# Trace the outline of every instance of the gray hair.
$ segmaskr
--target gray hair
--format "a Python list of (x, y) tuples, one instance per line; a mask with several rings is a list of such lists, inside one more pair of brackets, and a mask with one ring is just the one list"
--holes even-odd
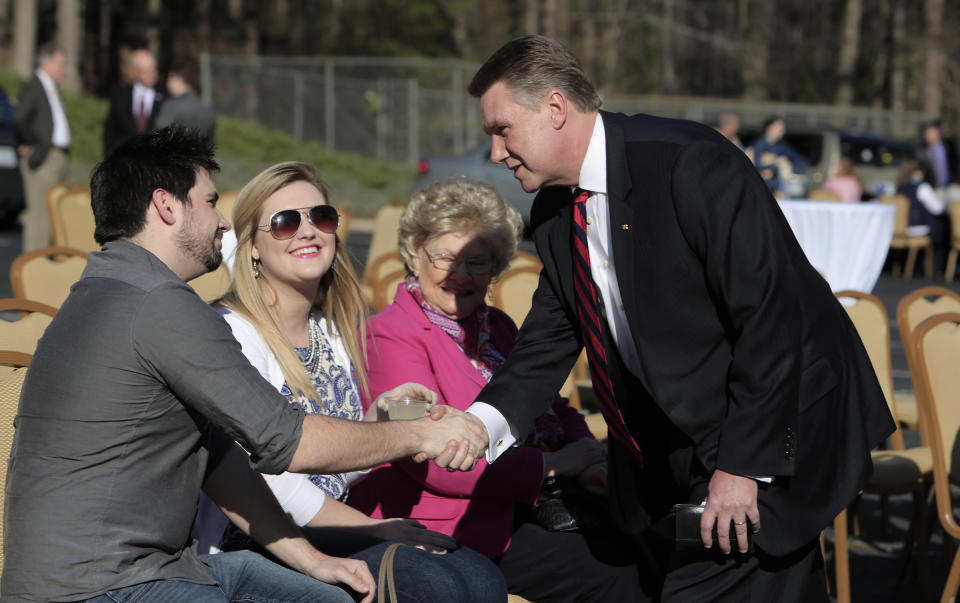
[(468, 88), (469, 93), (478, 99), (495, 83), (502, 81), (512, 90), (518, 103), (532, 110), (538, 110), (541, 102), (546, 94), (553, 89), (561, 90), (578, 110), (585, 113), (595, 111), (601, 106), (601, 100), (594, 85), (585, 72), (577, 57), (565, 46), (551, 39), (538, 35), (530, 35), (516, 38), (500, 48), (483, 64), (474, 76)]
[(507, 203), (494, 188), (480, 182), (462, 176), (431, 184), (424, 189), (413, 194), (409, 203), (401, 215), (398, 240), (399, 252), (408, 272), (412, 274), (412, 260), (428, 239), (453, 232), (463, 232), (474, 233), (489, 246), (494, 266), (491, 279), (496, 279), (507, 267), (517, 248), (523, 229), (523, 223), (520, 214)]

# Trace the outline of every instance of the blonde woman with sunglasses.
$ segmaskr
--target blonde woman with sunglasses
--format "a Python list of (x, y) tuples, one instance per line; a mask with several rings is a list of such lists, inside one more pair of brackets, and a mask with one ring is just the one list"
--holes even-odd
[[(338, 212), (330, 203), (330, 190), (309, 165), (297, 161), (272, 166), (257, 176), (240, 191), (233, 216), (237, 242), (231, 289), (218, 305), (250, 362), (293, 404), (301, 405), (307, 413), (320, 413), (348, 420), (364, 420), (360, 396), (368, 390), (362, 348), (366, 311), (357, 279), (346, 250), (337, 239)], [(504, 582), (496, 567), (471, 549), (459, 548), (453, 539), (410, 519), (388, 520), (374, 519), (344, 504), (356, 474), (314, 475), (286, 474), (264, 476), (283, 508), (302, 528), (313, 545), (325, 552), (365, 560), (375, 575), (384, 550), (392, 540), (414, 546), (400, 548), (395, 559), (397, 584), (401, 600), (503, 601), (506, 597)], [(226, 518), (204, 505), (195, 531), (203, 547), (233, 548), (253, 545), (227, 527)]]

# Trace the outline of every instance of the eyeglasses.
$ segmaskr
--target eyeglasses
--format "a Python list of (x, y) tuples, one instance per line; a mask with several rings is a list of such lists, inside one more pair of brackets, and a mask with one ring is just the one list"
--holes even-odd
[(307, 217), (308, 222), (321, 231), (330, 234), (335, 233), (339, 222), (339, 214), (334, 206), (326, 205), (314, 205), (316, 206), (293, 209), (287, 209), (276, 212), (271, 216), (268, 225), (258, 226), (258, 230), (270, 232), (275, 239), (282, 240), (291, 239), (296, 235), (302, 223), (303, 216)]
[(467, 271), (470, 275), (479, 277), (488, 276), (493, 271), (493, 261), (489, 258), (471, 258), (461, 262), (460, 258), (455, 257), (443, 252), (436, 254), (432, 254), (424, 248), (423, 251), (432, 265), (443, 272), (453, 272), (461, 263), (466, 266)]

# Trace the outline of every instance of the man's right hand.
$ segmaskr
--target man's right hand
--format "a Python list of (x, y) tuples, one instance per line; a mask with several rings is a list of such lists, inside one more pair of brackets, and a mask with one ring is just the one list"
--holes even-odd
[(413, 458), (418, 463), (432, 458), (439, 467), (446, 467), (452, 470), (468, 471), (474, 467), (477, 461), (484, 453), (489, 442), (487, 431), (481, 422), (474, 416), (445, 405), (434, 405), (429, 418), (419, 419), (415, 422), (421, 430), (421, 451)]

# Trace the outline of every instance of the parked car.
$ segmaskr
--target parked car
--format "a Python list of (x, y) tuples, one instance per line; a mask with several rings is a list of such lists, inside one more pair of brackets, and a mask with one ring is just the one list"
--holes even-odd
[[(842, 130), (800, 131), (788, 129), (783, 140), (808, 161), (810, 168), (804, 173), (795, 173), (783, 183), (784, 191), (792, 198), (804, 198), (812, 190), (822, 185), (833, 171), (842, 156), (851, 157), (864, 184), (865, 197), (873, 197), (880, 191), (886, 191), (895, 185), (898, 176), (900, 163), (915, 158), (915, 146), (912, 142), (892, 140), (871, 133), (854, 133)], [(759, 134), (752, 136), (748, 132), (743, 139), (749, 145)]]
[(495, 188), (521, 215), (527, 228), (530, 223), (530, 211), (535, 194), (525, 193), (511, 170), (501, 163), (495, 163), (490, 160), (491, 142), (489, 140), (460, 156), (428, 157), (420, 162), (419, 167), (420, 175), (414, 184), (413, 191), (419, 191), (431, 183), (462, 175), (487, 184)]

